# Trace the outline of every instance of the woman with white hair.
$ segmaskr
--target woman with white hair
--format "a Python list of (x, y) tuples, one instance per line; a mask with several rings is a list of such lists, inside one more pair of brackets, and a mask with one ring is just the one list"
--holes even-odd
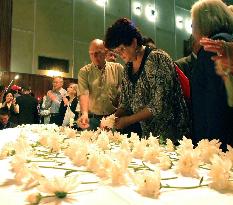
[[(204, 138), (213, 139), (219, 139), (222, 143), (224, 149), (227, 143), (233, 145), (233, 140), (231, 139), (233, 135), (233, 127), (231, 124), (233, 121), (233, 113), (231, 108), (227, 104), (227, 96), (225, 86), (220, 76), (215, 73), (215, 64), (211, 59), (215, 54), (211, 52), (205, 51), (202, 47), (197, 56), (197, 64), (192, 74), (191, 86), (192, 104), (192, 117), (193, 123), (194, 141), (198, 142), (200, 140)], [(230, 9), (220, 0), (199, 0), (193, 5), (191, 10), (192, 22), (192, 34), (198, 43), (203, 37), (207, 37), (216, 40), (232, 41), (233, 39), (232, 32), (233, 34), (233, 19)]]

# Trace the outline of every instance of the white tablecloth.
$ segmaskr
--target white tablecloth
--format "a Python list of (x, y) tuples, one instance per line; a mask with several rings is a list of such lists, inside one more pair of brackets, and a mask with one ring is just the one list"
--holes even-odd
[[(80, 189), (94, 189), (94, 191), (75, 194), (73, 198), (77, 199), (71, 203), (68, 203), (63, 200), (60, 201), (61, 204), (94, 205), (166, 205), (229, 205), (233, 205), (233, 193), (226, 193), (228, 192), (221, 193), (215, 190), (205, 187), (194, 189), (184, 189), (180, 190), (168, 189), (162, 189), (160, 196), (156, 199), (144, 197), (137, 193), (134, 187), (130, 185), (128, 186), (118, 186), (114, 187), (102, 183), (98, 184), (86, 184), (80, 185)], [(15, 184), (14, 177), (14, 173), (10, 170), (9, 159), (0, 160), (0, 205), (22, 205), (27, 204), (24, 199), (34, 190), (22, 191), (20, 187)], [(20, 132), (20, 128), (14, 128), (0, 131), (0, 149), (6, 142), (13, 141), (17, 138)], [(168, 183), (180, 186), (198, 185), (198, 180), (190, 178), (180, 177)], [(78, 173), (81, 181), (93, 181), (100, 180), (94, 174), (84, 173)], [(43, 169), (43, 173), (47, 176), (64, 175), (63, 170), (47, 169)], [(37, 137), (33, 132), (30, 136), (32, 140)], [(166, 176), (165, 171), (162, 175)], [(49, 204), (55, 204), (54, 202)]]

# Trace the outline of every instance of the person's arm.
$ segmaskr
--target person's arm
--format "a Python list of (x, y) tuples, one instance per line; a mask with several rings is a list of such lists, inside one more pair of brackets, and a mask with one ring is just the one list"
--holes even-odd
[(50, 89), (47, 93), (47, 94), (43, 103), (44, 107), (44, 109), (49, 109), (51, 107), (52, 101), (49, 96), (49, 95), (51, 92), (51, 91)]
[(145, 108), (140, 111), (134, 114), (127, 116), (123, 116), (122, 114), (122, 117), (118, 118), (116, 118), (115, 123), (115, 128), (117, 129), (121, 129), (137, 122), (143, 121), (152, 117), (152, 113), (146, 108)]
[(226, 89), (227, 93), (228, 101), (228, 105), (231, 107), (233, 107), (233, 75), (229, 75), (224, 82), (225, 84)]
[(78, 83), (80, 94), (79, 98), (80, 106), (80, 111), (81, 115), (77, 121), (77, 125), (78, 124), (80, 128), (84, 129), (89, 127), (89, 120), (88, 116), (89, 106), (89, 93), (88, 76), (88, 72), (85, 68), (81, 68), (78, 75)]

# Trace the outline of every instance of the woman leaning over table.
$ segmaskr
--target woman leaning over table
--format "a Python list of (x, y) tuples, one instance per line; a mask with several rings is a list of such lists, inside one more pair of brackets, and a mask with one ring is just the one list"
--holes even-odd
[(105, 39), (105, 46), (119, 55), (126, 64), (123, 76), (120, 105), (115, 114), (117, 118), (115, 124), (116, 129), (122, 129), (126, 127), (139, 122), (141, 126), (143, 136), (149, 137), (150, 131), (154, 136), (158, 136), (172, 139), (175, 142), (183, 136), (189, 134), (189, 122), (187, 109), (176, 72), (174, 68), (173, 62), (169, 55), (163, 51), (158, 49), (153, 49), (143, 46), (143, 42), (141, 33), (135, 26), (133, 22), (125, 18), (121, 18), (115, 22), (112, 26), (108, 28)]
[[(223, 143), (223, 147), (225, 150), (227, 144), (233, 145), (233, 128), (232, 124), (233, 120), (233, 113), (231, 108), (227, 104), (227, 96), (224, 83), (222, 79), (215, 71), (215, 65), (212, 59), (214, 53), (208, 52), (201, 48), (197, 56), (197, 61), (196, 66), (192, 74), (191, 87), (192, 104), (193, 128), (195, 140), (197, 142), (203, 138), (214, 139), (218, 139)], [(231, 41), (233, 38), (232, 34), (233, 32), (233, 17), (230, 10), (227, 7), (221, 0), (199, 0), (193, 5), (191, 10), (192, 22), (192, 34), (196, 41), (199, 42), (201, 38), (206, 37), (216, 40), (218, 39), (227, 41)]]
[(9, 110), (10, 114), (10, 116), (9, 121), (17, 125), (18, 124), (18, 120), (19, 106), (20, 105), (16, 104), (16, 98), (15, 100), (13, 92), (9, 91), (4, 94), (2, 103), (0, 103), (0, 108), (5, 107)]

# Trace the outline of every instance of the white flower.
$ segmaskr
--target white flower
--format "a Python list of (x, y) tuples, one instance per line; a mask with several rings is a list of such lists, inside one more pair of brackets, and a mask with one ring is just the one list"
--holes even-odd
[(159, 141), (158, 137), (155, 137), (151, 134), (153, 133), (150, 133), (150, 137), (147, 139), (149, 146), (159, 146)]
[(40, 193), (33, 193), (29, 195), (26, 200), (28, 202), (31, 204), (36, 205), (40, 203), (41, 199), (41, 197), (42, 197)]
[(109, 169), (108, 176), (109, 176), (111, 180), (111, 184), (114, 185), (118, 185), (125, 184), (126, 182), (125, 174), (126, 170), (125, 167), (123, 167), (121, 163), (118, 162), (120, 161), (114, 161), (112, 164), (111, 168)]
[(219, 190), (227, 189), (230, 184), (229, 180), (230, 176), (230, 171), (232, 166), (232, 162), (228, 159), (222, 159), (217, 155), (215, 154), (210, 160), (212, 164), (210, 167), (210, 171), (208, 175), (211, 177), (212, 181), (212, 183), (210, 183), (210, 187)]
[(145, 147), (144, 150), (144, 154), (143, 159), (146, 161), (148, 161), (154, 164), (159, 162), (159, 159), (158, 159), (160, 152), (160, 147), (158, 146), (155, 146), (151, 147)]
[(98, 170), (99, 163), (100, 159), (100, 155), (98, 151), (94, 150), (95, 151), (91, 151), (88, 157), (87, 166), (87, 170), (89, 170), (95, 172), (97, 170)]
[(88, 148), (87, 145), (83, 146), (85, 145), (81, 146), (80, 146), (75, 153), (75, 156), (73, 157), (72, 158), (73, 163), (77, 166), (85, 166), (87, 163)]
[(119, 151), (115, 153), (116, 157), (116, 158), (124, 169), (127, 169), (129, 164), (132, 160), (132, 156), (131, 153), (125, 150), (119, 150)]
[(209, 141), (208, 139), (204, 139), (199, 142), (197, 147), (196, 150), (198, 150), (200, 153), (201, 160), (206, 163), (209, 163), (210, 161), (210, 160), (214, 154), (218, 154), (222, 151), (219, 148), (221, 144), (219, 141), (220, 140), (213, 140)]
[(76, 130), (72, 129), (69, 127), (64, 127), (64, 131), (63, 131), (66, 136), (70, 138), (75, 138), (77, 134)]
[(120, 145), (120, 148), (123, 150), (130, 151), (131, 147), (131, 145), (128, 140), (127, 138), (125, 139), (123, 139)]
[(131, 132), (131, 137), (130, 135), (129, 141), (133, 143), (134, 145), (134, 143), (139, 141), (139, 137), (137, 133)]
[(47, 179), (45, 178), (39, 181), (40, 185), (38, 186), (38, 190), (44, 193), (50, 194), (51, 195), (55, 194), (55, 196), (57, 192), (63, 192), (68, 194), (69, 193), (75, 190), (80, 183), (77, 178), (78, 177), (76, 174), (75, 176), (63, 177), (55, 177), (51, 179)]
[(142, 159), (144, 155), (144, 151), (146, 147), (147, 142), (145, 141), (147, 140), (143, 140), (141, 141), (136, 141), (134, 142), (134, 146), (132, 151), (133, 157), (137, 158), (138, 159)]
[(107, 176), (109, 174), (107, 173), (108, 171), (112, 166), (113, 161), (109, 155), (107, 154), (100, 153), (99, 159), (98, 164), (99, 162), (99, 166), (97, 168), (96, 173), (99, 177), (103, 178)]
[(97, 132), (85, 130), (83, 131), (79, 134), (80, 138), (80, 139), (84, 140), (89, 141), (96, 139), (97, 136), (96, 135)]
[(135, 175), (133, 180), (138, 189), (137, 189), (139, 193), (143, 195), (144, 196), (153, 197), (157, 198), (160, 192), (160, 173), (159, 169), (155, 169), (155, 171), (154, 172), (150, 171), (144, 171)]
[(127, 138), (127, 135), (123, 135), (119, 133), (121, 132), (118, 132), (114, 131), (116, 132), (109, 131), (108, 133), (110, 134), (108, 135), (110, 140), (113, 142), (118, 143), (122, 142), (123, 140)]
[(22, 154), (20, 153), (24, 154), (29, 153), (32, 149), (29, 143), (28, 142), (27, 138), (22, 134), (24, 132), (21, 132), (21, 134), (19, 138), (17, 139), (15, 144), (14, 145), (14, 149), (17, 155), (18, 154)]
[(169, 152), (173, 152), (174, 150), (174, 146), (173, 142), (169, 139), (167, 139), (166, 142), (166, 150)]
[(28, 188), (33, 186), (38, 183), (38, 179), (39, 180), (43, 177), (39, 170), (39, 169), (34, 163), (30, 164), (29, 162), (28, 164), (26, 159), (20, 155), (16, 155), (13, 159), (11, 163), (13, 171), (15, 172), (15, 178), (16, 182), (20, 184), (24, 184), (26, 186), (23, 188)]
[(109, 140), (107, 133), (104, 131), (102, 131), (99, 135), (97, 140), (96, 143), (99, 148), (103, 150), (109, 150), (111, 146), (110, 147)]
[(184, 176), (193, 177), (198, 177), (198, 170), (200, 163), (199, 153), (194, 150), (186, 150), (182, 152), (179, 160), (176, 166), (176, 171)]
[(186, 151), (193, 150), (193, 146), (192, 141), (191, 139), (187, 139), (187, 138), (183, 136), (183, 139), (181, 140), (179, 140), (180, 145), (177, 147), (177, 153), (180, 154), (181, 154)]
[(160, 163), (159, 165), (161, 169), (165, 171), (166, 170), (170, 169), (172, 165), (172, 163), (169, 157), (170, 156), (168, 156), (164, 153), (160, 153), (159, 159)]
[(113, 128), (115, 123), (115, 118), (116, 118), (114, 114), (113, 114), (105, 118), (104, 116), (101, 120), (101, 125), (102, 127)]
[(14, 150), (13, 143), (6, 143), (2, 148), (0, 152), (0, 160), (3, 159), (4, 159), (8, 156), (11, 155)]

